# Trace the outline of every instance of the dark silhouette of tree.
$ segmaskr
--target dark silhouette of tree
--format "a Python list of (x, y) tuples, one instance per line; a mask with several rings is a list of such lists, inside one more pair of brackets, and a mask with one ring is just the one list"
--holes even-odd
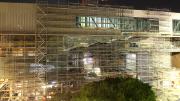
[(147, 84), (145, 84), (140, 81), (136, 79), (130, 78), (122, 78), (118, 77), (120, 78), (109, 78), (102, 81), (95, 82), (85, 85), (80, 91), (77, 95), (73, 96), (73, 100), (72, 98), (71, 101), (157, 101), (154, 99), (156, 99), (155, 95), (153, 91), (149, 85)]

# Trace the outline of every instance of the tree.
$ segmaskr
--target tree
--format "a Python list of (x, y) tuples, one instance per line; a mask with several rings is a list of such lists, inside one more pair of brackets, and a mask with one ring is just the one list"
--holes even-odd
[(116, 78), (108, 78), (102, 81), (95, 82), (88, 84), (81, 88), (80, 92), (70, 100), (73, 101), (157, 101), (154, 99), (156, 99), (155, 95), (153, 91), (149, 85), (147, 84), (145, 84), (140, 81), (136, 79), (130, 78), (123, 78), (120, 77)]

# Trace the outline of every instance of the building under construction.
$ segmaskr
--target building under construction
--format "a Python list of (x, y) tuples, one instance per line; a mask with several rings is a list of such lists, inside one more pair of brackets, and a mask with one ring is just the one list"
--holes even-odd
[[(89, 3), (85, 0), (81, 3), (76, 4), (72, 3), (64, 4), (58, 3), (54, 4), (50, 4), (45, 0), (40, 0), (35, 3), (9, 3), (1, 2), (0, 5), (0, 101), (40, 101), (44, 99), (51, 101), (54, 95), (58, 94), (62, 94), (69, 91), (75, 92), (83, 85), (89, 82), (103, 79), (110, 76), (129, 76), (137, 78), (145, 83), (152, 85), (158, 96), (157, 101), (177, 101), (180, 97), (180, 46), (180, 13), (171, 12), (168, 10), (150, 9), (146, 10), (138, 10), (128, 7), (118, 7), (103, 5), (97, 5), (96, 2)], [(60, 101), (60, 99), (56, 99), (55, 101)]]

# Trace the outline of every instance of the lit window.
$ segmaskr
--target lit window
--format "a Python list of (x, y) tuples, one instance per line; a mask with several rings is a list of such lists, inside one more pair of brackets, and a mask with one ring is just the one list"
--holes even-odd
[(23, 56), (23, 49), (21, 48), (22, 49), (17, 49), (13, 50), (13, 56)]
[(125, 17), (117, 17), (111, 18), (97, 17), (87, 16), (85, 17), (76, 17), (77, 28), (78, 27), (86, 28), (84, 27), (91, 28), (101, 28), (118, 29), (123, 32), (129, 32), (133, 31), (142, 32), (158, 32), (159, 30), (159, 21), (158, 19), (142, 18)]
[(27, 55), (30, 56), (35, 56), (35, 52), (33, 51), (28, 51)]

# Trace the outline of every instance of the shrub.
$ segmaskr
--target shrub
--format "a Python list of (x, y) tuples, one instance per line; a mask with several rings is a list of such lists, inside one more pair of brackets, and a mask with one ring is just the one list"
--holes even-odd
[(108, 78), (102, 81), (95, 82), (88, 84), (81, 88), (80, 92), (75, 96), (70, 100), (72, 101), (155, 101), (156, 98), (154, 93), (151, 88), (152, 87), (147, 84), (145, 84), (140, 81), (136, 79), (130, 78), (123, 78), (117, 77), (119, 78)]

